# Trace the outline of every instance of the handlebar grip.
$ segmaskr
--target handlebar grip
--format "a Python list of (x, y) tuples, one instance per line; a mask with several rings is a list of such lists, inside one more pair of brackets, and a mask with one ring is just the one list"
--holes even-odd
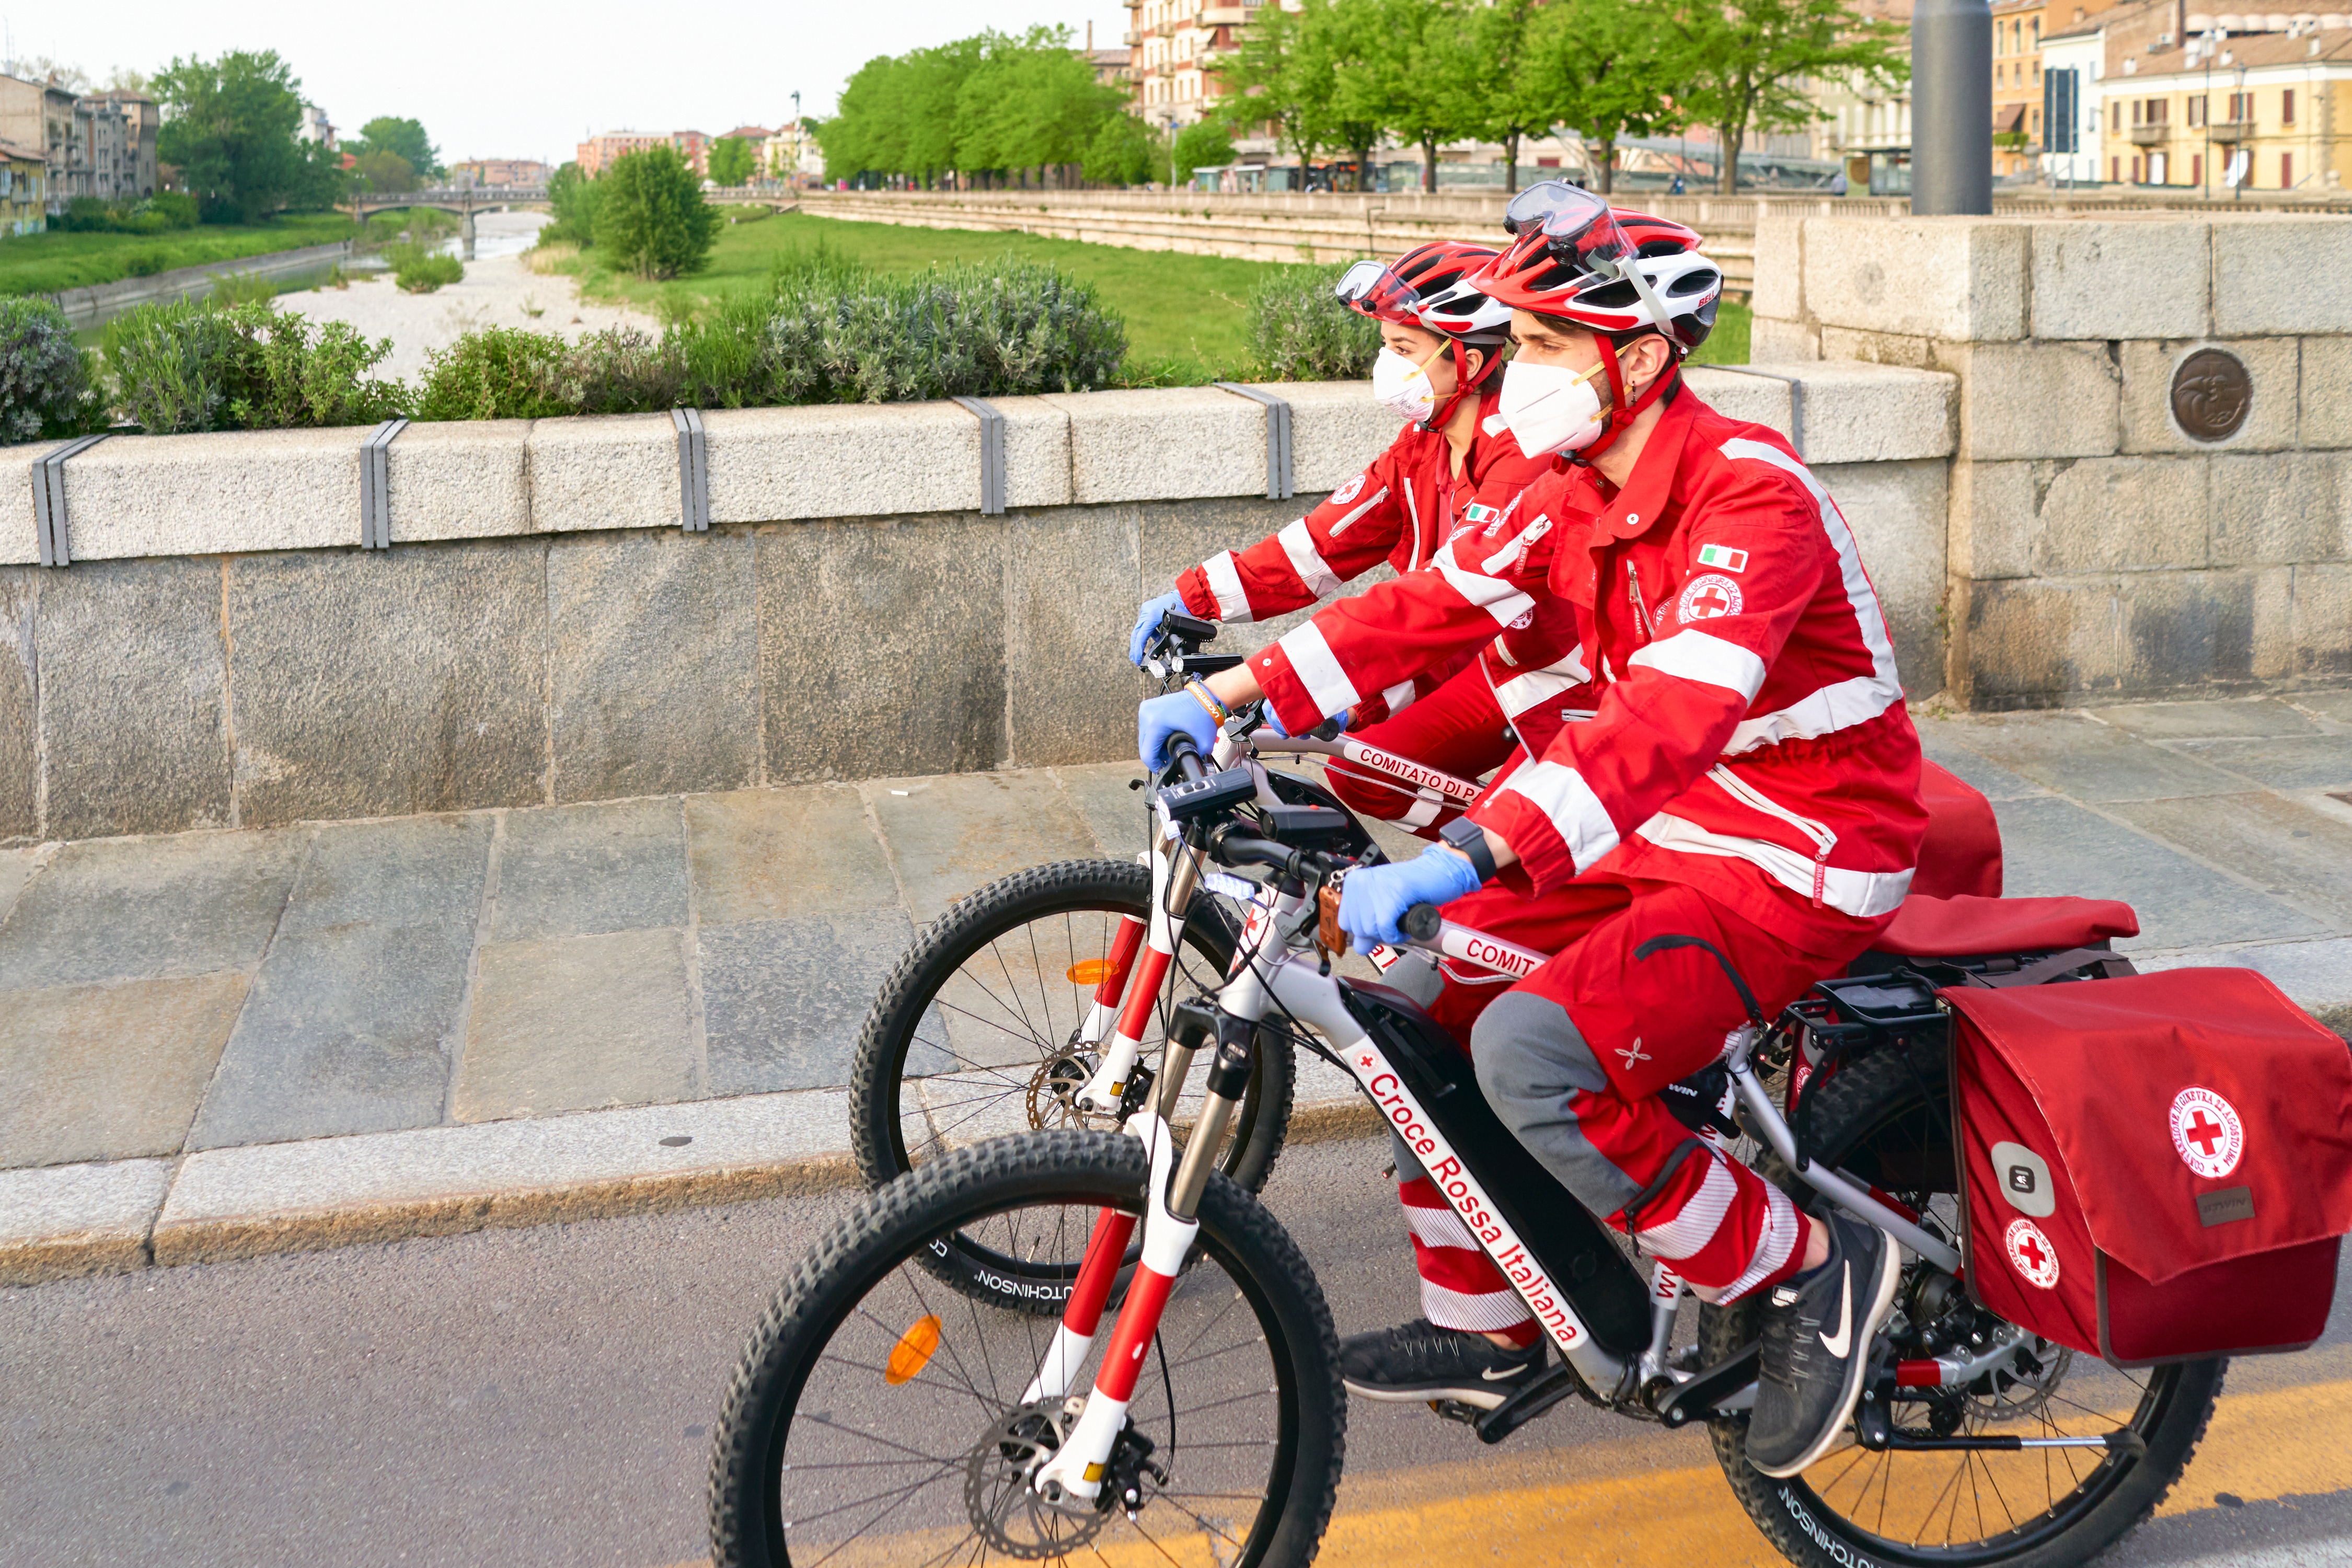
[(1164, 752), (1176, 767), (1181, 776), (1188, 783), (1197, 783), (1206, 775), (1196, 744), (1187, 736), (1180, 734), (1170, 738)]
[(1423, 902), (1412, 905), (1399, 920), (1399, 928), (1415, 941), (1425, 942), (1434, 939), (1442, 927), (1442, 918), (1436, 906)]

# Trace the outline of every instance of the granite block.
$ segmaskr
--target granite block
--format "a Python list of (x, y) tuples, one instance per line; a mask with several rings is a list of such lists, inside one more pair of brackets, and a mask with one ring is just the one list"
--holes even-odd
[(699, 969), (706, 1017), (710, 1093), (719, 1096), (846, 1084), (860, 1030), (883, 980), (913, 941), (914, 930), (903, 910), (841, 910), (701, 928)]
[(184, 979), (142, 979), (101, 985), (11, 991), (0, 996), (0, 1079), (13, 1089), (0, 1102), (0, 1166), (48, 1165), (178, 1153), (245, 996), (246, 975), (230, 971)]
[(1979, 217), (1897, 218), (1824, 216), (1807, 219), (1803, 233), (1803, 303), (1806, 315), (1822, 324), (1874, 332), (1979, 342), (2019, 339), (2027, 334), (2028, 223)]
[(2055, 465), (2023, 462), (1991, 463), (1962, 460), (1949, 466), (1948, 546), (1950, 570), (1956, 576), (1977, 581), (2032, 576), (2041, 532), (2039, 511), (2042, 487), (2047, 484)]
[(456, 1121), (476, 1122), (588, 1108), (683, 1100), (707, 1092), (688, 995), (682, 931), (662, 928), (581, 937), (487, 944), (479, 951), (478, 978), (464, 1051), (450, 1101)]
[(2316, 336), (2301, 339), (2298, 398), (2300, 418), (2298, 438), (2306, 448), (2352, 448), (2352, 336)]
[(1251, 400), (1211, 387), (1096, 393), (1046, 398), (1070, 417), (1073, 501), (1082, 503), (1265, 494), (1266, 408)]
[(636, 531), (560, 540), (546, 553), (546, 573), (552, 793), (556, 800), (589, 800), (740, 787), (755, 782), (759, 760), (756, 542), (748, 531), (725, 530), (693, 535)]
[[(674, 526), (683, 521), (676, 428), (667, 413), (551, 419), (534, 421), (527, 439), (532, 527), (540, 532)], [(715, 520), (718, 476), (713, 472)]]
[(544, 689), (547, 636), (545, 545), (497, 542), (368, 552), (258, 556), (226, 563), (226, 596), (231, 636), (237, 802), (245, 826), (533, 804), (546, 796)]
[(1811, 466), (1892, 462), (1949, 457), (1957, 443), (1958, 377), (1939, 372), (1848, 361), (1822, 363), (1790, 371), (1801, 383), (1803, 411), (1802, 450)]
[[(391, 536), (394, 543), (520, 535), (533, 532), (527, 456), (531, 420), (502, 420), (414, 423), (403, 429), (387, 451), (386, 465)], [(337, 542), (358, 543), (358, 521), (354, 512), (349, 537)]]
[(1690, 391), (1709, 407), (1730, 418), (1760, 424), (1787, 436), (1791, 433), (1791, 384), (1779, 375), (1751, 374), (1740, 367), (1693, 365), (1685, 370), (1684, 378)]
[(2185, 740), (2175, 743), (2176, 751), (2272, 789), (2352, 789), (2352, 735), (2305, 734), (2249, 739)]
[(1393, 413), (1372, 398), (1369, 381), (1251, 384), (1291, 404), (1294, 489), (1301, 495), (1332, 491), (1360, 472), (1395, 439), (1402, 427)]
[(1057, 508), (1014, 516), (1006, 529), (1005, 710), (1007, 762), (1021, 765), (1104, 761), (1133, 747), (1136, 704), (1155, 689), (1127, 659), (1127, 640), (1141, 597), (1138, 508)]
[(677, 800), (653, 798), (509, 813), (498, 855), (496, 899), (488, 942), (512, 942), (683, 925), (688, 921), (688, 885), (684, 818)]
[[(2215, 341), (2128, 341), (2118, 347), (2122, 385), (2122, 451), (2128, 452), (2275, 452), (2294, 446), (2297, 438), (2298, 352), (2293, 339)], [(2208, 348), (2225, 352), (2244, 365), (2252, 385), (2252, 401), (2237, 431), (2219, 442), (2191, 437), (2181, 429), (2172, 408), (2173, 381), (2181, 363)]]
[(65, 845), (21, 895), (0, 931), (0, 991), (79, 985), (111, 980), (196, 976), (225, 969), (246, 969), (258, 961), (277, 927), (310, 841), (309, 833), (269, 832), (93, 841)]
[(2352, 276), (2339, 263), (2352, 249), (2352, 217), (2301, 215), (2217, 218), (2212, 225), (2213, 333), (2223, 337), (2352, 333)]
[(861, 791), (876, 813), (910, 913), (919, 923), (935, 920), (958, 899), (1000, 876), (1051, 860), (1096, 857), (1096, 844), (1085, 823), (1043, 774), (987, 773), (871, 781)]
[(777, 784), (992, 767), (1005, 755), (1004, 521), (953, 514), (913, 522), (792, 524), (761, 531), (758, 536), (760, 659), (767, 780)]
[(2029, 226), (2032, 270), (2031, 334), (2037, 339), (2140, 340), (2197, 336), (2209, 330), (2210, 225), (2201, 219), (2153, 216), (2105, 221), (2042, 221)]
[(1947, 467), (1940, 459), (1815, 467), (1815, 476), (1829, 492), (1852, 531), (1888, 624), (1906, 690), (1916, 701), (1940, 689), (1945, 680), (1941, 608), (1947, 583)]
[(0, 569), (0, 844), (32, 840), (39, 836), (39, 761), (36, 642), (38, 594), (37, 570)]
[(2338, 453), (2281, 452), (2261, 456), (2221, 455), (2211, 459), (2210, 559), (2218, 565), (2297, 565), (2352, 558), (2352, 460)]
[(320, 828), (188, 1141), (194, 1149), (434, 1125), (442, 1120), (450, 1066), (463, 1026), (467, 971), (488, 873), (494, 822), (484, 816), (412, 818)]
[(704, 928), (740, 921), (778, 920), (838, 911), (898, 910), (898, 889), (887, 855), (868, 819), (864, 801), (856, 788), (841, 784), (694, 795), (684, 803), (696, 916)]
[(2239, 795), (2121, 803), (2109, 808), (2135, 826), (2203, 861), (2226, 868), (2262, 890), (2293, 904), (2336, 931), (2352, 931), (2352, 826), (2270, 793), (2254, 793)]
[(702, 415), (707, 434), (711, 516), (715, 523), (976, 510), (980, 508), (981, 442), (979, 418), (952, 401), (712, 410)]
[(163, 1203), (173, 1167), (170, 1160), (144, 1160), (0, 1172), (0, 1286), (35, 1284), (52, 1279), (134, 1270), (145, 1265), (149, 1232)]
[(232, 826), (227, 678), (222, 610), (222, 563), (206, 559), (93, 563), (48, 574), (40, 589), (37, 630), (46, 801), (42, 835), (53, 839)]
[(2027, 342), (1958, 345), (1938, 353), (1938, 367), (1958, 374), (1958, 452), (1975, 460), (2107, 457), (2119, 451), (2121, 379), (2104, 344)]
[(2036, 465), (2036, 479), (2042, 492), (2033, 563), (2038, 574), (2049, 576), (2096, 571), (2201, 566), (2209, 560), (2209, 468), (2207, 458), (2108, 458)]
[(137, 557), (166, 557), (355, 545), (359, 542), (361, 447), (372, 426), (353, 426), (113, 437), (80, 453), (68, 465), (68, 551), (76, 563)]
[(1069, 422), (1066, 413), (1043, 396), (1002, 396), (986, 399), (1004, 419), (1005, 501), (1010, 509), (1067, 505), (1071, 500), (1072, 474)]

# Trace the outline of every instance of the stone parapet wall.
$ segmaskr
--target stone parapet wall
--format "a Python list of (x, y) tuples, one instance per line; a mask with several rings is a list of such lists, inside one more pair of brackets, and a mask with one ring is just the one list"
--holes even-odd
[(1760, 228), (1754, 352), (1759, 363), (1857, 360), (1947, 371), (1959, 379), (1958, 441), (1948, 499), (1949, 640), (1946, 682), (1956, 700), (1992, 709), (2339, 682), (2352, 673), (2352, 217), (2182, 217), (2175, 214), (2103, 221), (1769, 219)]
[[(362, 429), (110, 438), (65, 465), (69, 567), (38, 567), (28, 489), (1, 518), (0, 638), (0, 843), (588, 800), (772, 784), (1117, 759), (1132, 744), (1133, 705), (1145, 685), (1123, 660), (1136, 604), (1210, 552), (1259, 540), (1356, 472), (1393, 434), (1396, 423), (1354, 383), (1275, 385), (1293, 407), (1296, 499), (1265, 500), (1265, 407), (1213, 388), (996, 400), (1006, 419), (1006, 515), (981, 513), (979, 421), (953, 403), (707, 413), (710, 531), (683, 532), (675, 430), (668, 416), (411, 426), (389, 447), (390, 550), (359, 549)], [(1693, 389), (1728, 414), (1790, 430), (1852, 520), (1887, 601), (1906, 668), (1939, 669), (1946, 465), (1955, 435), (1949, 376), (1871, 365), (1813, 364), (1780, 377), (1695, 370)], [(1226, 645), (1255, 647), (1288, 621), (1229, 632)], [(8, 448), (20, 465), (55, 448)]]

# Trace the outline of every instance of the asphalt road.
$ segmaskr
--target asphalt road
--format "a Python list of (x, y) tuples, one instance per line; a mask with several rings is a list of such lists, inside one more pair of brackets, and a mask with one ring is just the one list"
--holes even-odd
[[(0, 1290), (0, 1562), (31, 1565), (408, 1564), (661, 1568), (701, 1559), (708, 1428), (742, 1337), (776, 1280), (850, 1194), (425, 1241)], [(1350, 1415), (1348, 1478), (1326, 1563), (1388, 1562), (1399, 1518), (1448, 1558), (1504, 1549), (1489, 1521), (1533, 1508), (1561, 1524), (1510, 1544), (1517, 1563), (1681, 1563), (1703, 1541), (1708, 1563), (1778, 1562), (1732, 1504), (1700, 1435), (1662, 1433), (1580, 1407), (1563, 1410), (1493, 1450), (1420, 1408), (1358, 1405)], [(2107, 1561), (2137, 1565), (2222, 1562), (2281, 1568), (2352, 1562), (2352, 1313), (2344, 1293), (2319, 1350), (2235, 1365), (2212, 1436), (2161, 1516)], [(1342, 1332), (1414, 1316), (1418, 1309), (1381, 1143), (1356, 1142), (1287, 1151), (1267, 1195), (1318, 1268)], [(1607, 1528), (1566, 1526), (1584, 1504)]]

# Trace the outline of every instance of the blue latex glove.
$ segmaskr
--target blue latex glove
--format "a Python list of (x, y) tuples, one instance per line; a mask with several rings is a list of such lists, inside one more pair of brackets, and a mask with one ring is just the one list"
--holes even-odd
[(1406, 940), (1397, 922), (1410, 907), (1423, 902), (1442, 906), (1478, 889), (1482, 882), (1465, 858), (1433, 845), (1412, 860), (1350, 869), (1344, 879), (1338, 921), (1360, 951), (1379, 943), (1400, 945)]
[[(1265, 727), (1276, 736), (1282, 738), (1291, 738), (1272, 705), (1268, 703), (1265, 709)], [(1351, 714), (1351, 709), (1343, 708), (1335, 715), (1339, 733), (1346, 733)]]
[(1181, 734), (1190, 736), (1201, 752), (1205, 765), (1219, 728), (1204, 706), (1189, 690), (1181, 689), (1143, 700), (1139, 709), (1139, 753), (1147, 770), (1156, 772), (1166, 763), (1164, 750), (1171, 737)]
[(1163, 616), (1171, 611), (1183, 612), (1185, 604), (1180, 592), (1171, 591), (1147, 602), (1142, 605), (1130, 637), (1130, 662), (1139, 668), (1144, 664), (1146, 641), (1159, 626)]

